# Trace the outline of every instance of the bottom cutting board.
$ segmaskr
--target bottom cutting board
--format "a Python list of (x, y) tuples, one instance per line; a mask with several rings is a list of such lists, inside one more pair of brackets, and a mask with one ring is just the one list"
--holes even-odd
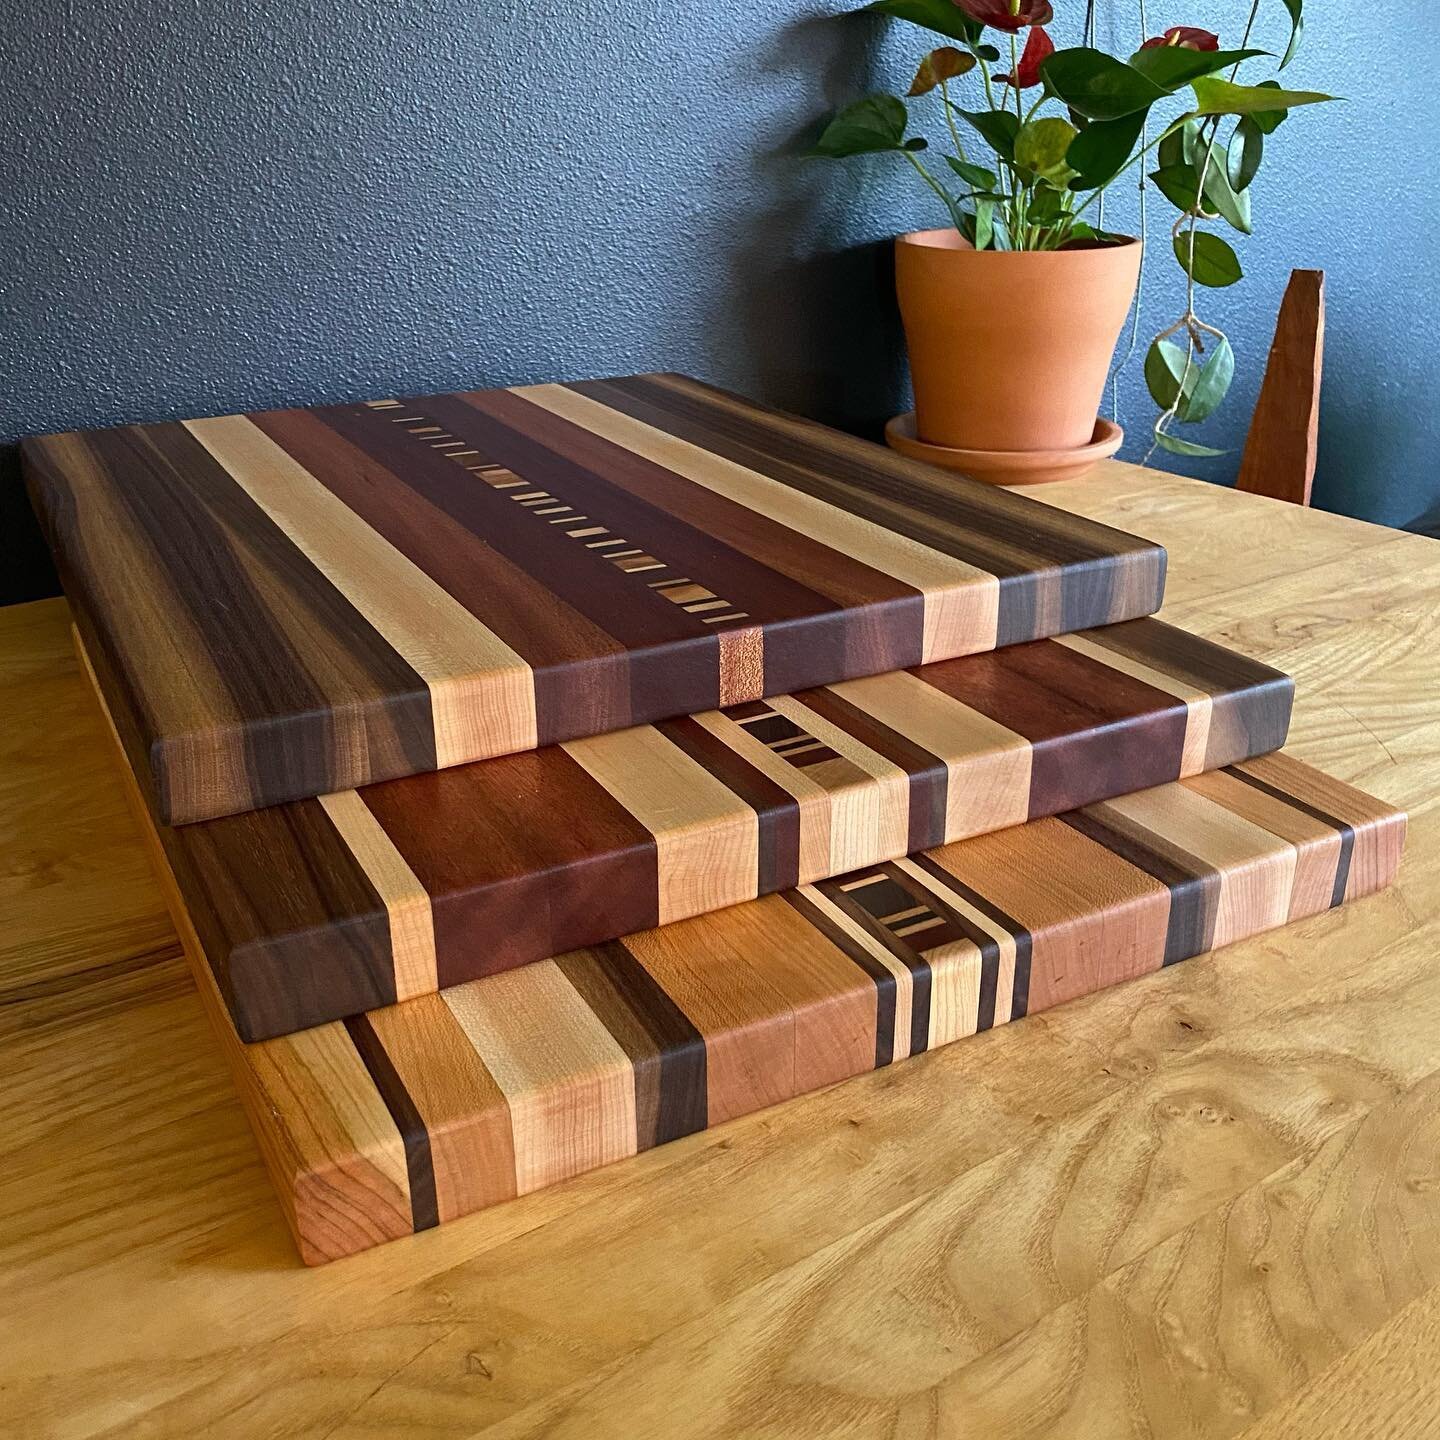
[(685, 1135), (1376, 891), (1393, 879), (1404, 840), (1404, 815), (1280, 753), (1208, 774), (864, 869), (281, 1038), (246, 1046), (237, 1038), (130, 773), (125, 775), (203, 997), (231, 1060), (253, 1126), (303, 1259), (316, 1264), (440, 1223)]

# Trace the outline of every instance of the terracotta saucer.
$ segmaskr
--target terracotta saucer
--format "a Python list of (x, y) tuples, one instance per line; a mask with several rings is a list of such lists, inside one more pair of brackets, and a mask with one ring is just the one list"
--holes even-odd
[(949, 470), (961, 472), (976, 480), (999, 485), (1035, 484), (1077, 478), (1099, 461), (1115, 454), (1123, 440), (1123, 428), (1108, 419), (1099, 418), (1090, 444), (1070, 450), (1026, 451), (995, 451), (962, 449), (924, 443), (916, 436), (914, 412), (907, 412), (887, 422), (885, 433), (887, 443), (902, 454)]

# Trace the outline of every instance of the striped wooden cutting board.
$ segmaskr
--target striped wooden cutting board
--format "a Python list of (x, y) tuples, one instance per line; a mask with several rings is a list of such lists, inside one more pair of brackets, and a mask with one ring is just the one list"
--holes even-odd
[[(385, 1005), (594, 943), (1275, 750), (1285, 741), (1293, 686), (1280, 673), (1150, 618), (666, 722), (161, 832), (195, 924), (242, 1037), (257, 1040)], [(113, 708), (134, 759), (133, 725)]]
[(783, 893), (290, 1036), (246, 1047), (236, 1037), (172, 885), (177, 921), (303, 1259), (315, 1264), (433, 1226), (694, 1132), (1376, 891), (1394, 878), (1403, 841), (1403, 815), (1280, 754)]
[(163, 820), (179, 824), (407, 775), (1149, 614), (1162, 600), (1165, 556), (1161, 547), (1030, 500), (944, 474), (877, 447), (674, 376), (650, 376), (80, 432), (29, 439), (22, 448), (27, 480), (71, 598), (92, 617), (96, 640), (140, 722), (142, 771)]

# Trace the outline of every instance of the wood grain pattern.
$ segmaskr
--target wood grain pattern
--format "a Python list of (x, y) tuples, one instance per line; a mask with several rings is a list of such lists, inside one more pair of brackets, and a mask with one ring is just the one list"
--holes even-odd
[[(857, 868), (1267, 753), (1285, 742), (1293, 688), (1282, 674), (1149, 618), (801, 693), (187, 826), (160, 831), (192, 916), (242, 1037), (265, 1039)], [(135, 734), (133, 718), (111, 705), (121, 736)]]
[(208, 1440), (365, 1435), (440, 1440), (539, 1434), (653, 1440), (753, 1440), (758, 1422), (785, 1436), (1078, 1437), (1146, 1434), (1212, 1440), (1426, 1435), (1440, 1395), (1434, 1358), (1437, 1076), (1440, 1072), (1440, 730), (1439, 543), (1115, 462), (1046, 495), (1171, 546), (1173, 620), (1293, 673), (1299, 692), (1289, 751), (1412, 812), (1404, 864), (1389, 891), (804, 1097), (320, 1269), (303, 1269), (180, 949), (70, 644), (63, 601), (0, 609), (0, 1088), (9, 1100), (0, 1200), (0, 1430), (27, 1440), (204, 1434)]
[(255, 414), (31, 438), (22, 449), (27, 482), (72, 600), (85, 615), (115, 703), (136, 717), (132, 760), (166, 824), (193, 822), (1084, 628), (1151, 614), (1163, 594), (1165, 552), (1143, 540), (904, 460), (890, 452), (671, 375)]
[[(1197, 780), (1175, 783), (876, 866), (454, 987), (436, 996), (247, 1046), (231, 1025), (142, 796), (112, 732), (135, 810), (146, 830), (193, 969), (232, 1065), (303, 1259), (316, 1264), (560, 1181), (692, 1133), (1370, 894), (1393, 880), (1403, 847), (1405, 815), (1278, 752)], [(357, 1117), (353, 1147), (316, 1135), (316, 1109), (332, 1125)], [(317, 1105), (304, 1088), (316, 1073), (326, 1077)], [(384, 1186), (371, 1174), (379, 1157), (390, 1157)], [(394, 1124), (377, 1134), (378, 1105)], [(403, 1153), (405, 1186), (397, 1186), (396, 1156)]]

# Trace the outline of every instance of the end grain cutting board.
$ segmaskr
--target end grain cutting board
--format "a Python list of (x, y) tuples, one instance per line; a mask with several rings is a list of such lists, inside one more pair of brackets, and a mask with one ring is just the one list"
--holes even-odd
[(686, 1135), (1377, 891), (1393, 879), (1404, 840), (1403, 814), (1280, 754), (778, 894), (318, 1028), (248, 1046), (238, 1041), (158, 845), (153, 852), (204, 1001), (225, 1048), (301, 1257), (314, 1264), (422, 1230)]
[[(773, 892), (1269, 752), (1285, 742), (1293, 685), (1280, 673), (1150, 618), (592, 738), (160, 832), (233, 1022), (247, 1041), (283, 1034)], [(129, 716), (112, 705), (114, 721), (136, 755)]]
[(674, 376), (644, 377), (263, 413), (37, 437), (22, 446), (27, 481), (68, 590), (140, 726), (140, 773), (166, 823), (185, 823), (1003, 646), (1152, 613), (1161, 602), (1166, 557), (1160, 547), (1071, 514), (906, 460), (889, 451)]

